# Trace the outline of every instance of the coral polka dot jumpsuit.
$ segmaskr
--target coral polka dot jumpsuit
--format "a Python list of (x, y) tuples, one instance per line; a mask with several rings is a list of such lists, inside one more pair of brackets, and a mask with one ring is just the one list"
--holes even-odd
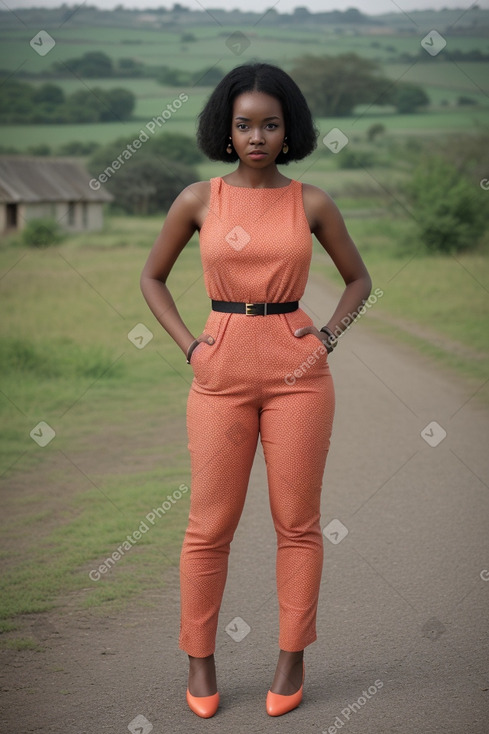
[[(203, 330), (214, 338), (212, 345), (201, 341), (190, 356), (194, 376), (187, 401), (187, 424), (191, 469), (190, 513), (180, 558), (181, 613), (179, 646), (190, 655), (203, 658), (215, 652), (218, 617), (226, 580), (230, 547), (243, 507), (259, 435), (266, 463), (270, 506), (277, 539), (276, 578), (279, 607), (279, 648), (298, 652), (317, 639), (316, 616), (323, 561), (323, 543), (320, 522), (320, 496), (334, 413), (334, 390), (325, 350), (314, 333), (296, 337), (293, 331), (314, 322), (301, 308), (291, 312), (256, 316), (211, 310)], [(211, 179), (210, 208), (199, 234), (206, 289), (210, 299), (256, 303), (299, 301), (305, 290), (312, 253), (312, 237), (303, 206), (302, 184), (295, 180), (280, 188), (249, 188), (232, 186), (219, 177)]]

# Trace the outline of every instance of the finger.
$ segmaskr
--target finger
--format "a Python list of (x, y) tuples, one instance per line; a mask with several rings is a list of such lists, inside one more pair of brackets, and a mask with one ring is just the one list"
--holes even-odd
[(296, 330), (295, 329), (294, 335), (297, 337), (301, 337), (308, 333), (310, 333), (310, 327), (302, 327)]
[(214, 339), (211, 335), (204, 333), (197, 339), (200, 341), (206, 342), (207, 344), (211, 345), (214, 343)]

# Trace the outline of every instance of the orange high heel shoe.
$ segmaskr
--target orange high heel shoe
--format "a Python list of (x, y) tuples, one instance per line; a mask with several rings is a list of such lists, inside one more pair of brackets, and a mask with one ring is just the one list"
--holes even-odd
[(305, 675), (305, 666), (303, 661), (302, 683), (298, 691), (290, 695), (277, 694), (269, 690), (267, 694), (266, 705), (267, 713), (271, 716), (280, 716), (296, 708), (302, 701), (304, 677)]
[(211, 718), (216, 712), (219, 705), (219, 692), (209, 696), (193, 696), (189, 691), (187, 686), (186, 699), (190, 708), (194, 713), (203, 718)]

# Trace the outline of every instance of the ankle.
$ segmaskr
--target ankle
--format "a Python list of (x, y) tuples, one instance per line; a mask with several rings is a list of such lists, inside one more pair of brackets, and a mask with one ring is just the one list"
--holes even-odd
[(279, 663), (285, 663), (289, 665), (292, 665), (303, 662), (304, 650), (296, 651), (286, 651), (281, 649), (279, 655)]
[(213, 695), (217, 690), (216, 672), (214, 658), (214, 654), (200, 658), (189, 655), (189, 662), (188, 685), (190, 693), (195, 696), (206, 696)]

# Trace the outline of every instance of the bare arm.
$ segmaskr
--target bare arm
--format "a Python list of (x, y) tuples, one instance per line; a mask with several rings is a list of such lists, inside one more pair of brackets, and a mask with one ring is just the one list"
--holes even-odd
[(140, 277), (140, 287), (148, 306), (159, 322), (180, 347), (185, 354), (194, 338), (180, 316), (166, 283), (171, 270), (179, 255), (196, 230), (200, 227), (204, 208), (206, 211), (206, 199), (208, 184), (204, 182), (197, 182), (183, 190), (176, 199), (169, 210), (162, 228), (151, 250)]
[(311, 230), (333, 261), (345, 283), (345, 289), (334, 312), (325, 325), (337, 336), (346, 329), (356, 316), (359, 310), (370, 294), (372, 285), (370, 276), (362, 259), (355, 245), (348, 232), (342, 216), (338, 208), (331, 198), (322, 190), (314, 186), (304, 185), (304, 199), (306, 212), (311, 223)]

